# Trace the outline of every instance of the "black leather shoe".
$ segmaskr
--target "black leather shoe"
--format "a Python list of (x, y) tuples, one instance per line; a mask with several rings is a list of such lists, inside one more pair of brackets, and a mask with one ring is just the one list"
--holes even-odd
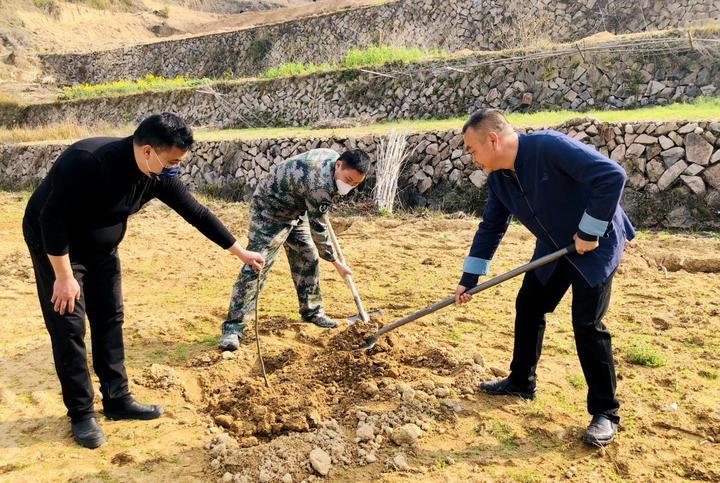
[(150, 420), (158, 418), (163, 414), (163, 407), (158, 405), (149, 405), (143, 404), (131, 399), (120, 403), (112, 403), (105, 406), (104, 411), (105, 417), (112, 420), (132, 419), (143, 420)]
[(106, 438), (102, 430), (98, 424), (96, 418), (93, 418), (71, 423), (71, 431), (74, 438), (77, 443), (85, 448), (94, 449), (100, 446), (106, 442)]
[(617, 430), (617, 424), (613, 422), (605, 415), (594, 415), (585, 433), (583, 434), (582, 439), (585, 443), (597, 446), (604, 446), (608, 444), (612, 441)]
[(335, 328), (339, 325), (337, 321), (330, 318), (326, 315), (322, 313), (310, 317), (302, 319), (306, 322), (311, 323), (319, 327), (324, 328)]
[(529, 388), (521, 387), (515, 384), (507, 378), (496, 381), (491, 381), (480, 383), (480, 389), (490, 395), (506, 395), (517, 396), (526, 399), (534, 399), (536, 395), (536, 388)]

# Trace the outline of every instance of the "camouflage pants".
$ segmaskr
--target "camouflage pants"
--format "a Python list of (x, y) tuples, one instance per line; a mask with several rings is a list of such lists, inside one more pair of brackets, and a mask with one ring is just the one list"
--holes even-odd
[(258, 277), (260, 277), (260, 290), (264, 287), (267, 274), (275, 261), (282, 245), (287, 255), (299, 302), (300, 315), (305, 319), (311, 318), (322, 311), (322, 301), (319, 283), (319, 256), (311, 235), (308, 219), (306, 215), (293, 222), (269, 221), (261, 216), (255, 211), (251, 211), (248, 250), (260, 252), (265, 258), (266, 262), (262, 271), (258, 274), (248, 265), (243, 266), (234, 285), (230, 302), (227, 319), (223, 323), (223, 333), (243, 333), (249, 322), (253, 320)]

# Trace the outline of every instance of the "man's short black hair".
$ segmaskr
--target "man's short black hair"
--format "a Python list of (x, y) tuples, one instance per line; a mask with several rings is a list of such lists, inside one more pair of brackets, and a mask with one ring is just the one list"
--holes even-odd
[(151, 115), (142, 121), (135, 131), (133, 137), (134, 143), (139, 146), (150, 145), (155, 148), (168, 149), (175, 147), (185, 151), (189, 150), (194, 142), (192, 130), (187, 125), (183, 119), (176, 115), (168, 112)]
[(501, 132), (509, 125), (502, 111), (497, 109), (481, 109), (472, 113), (469, 118), (465, 123), (462, 129), (464, 135), (469, 128), (477, 128), (482, 125), (490, 131)]
[(370, 165), (370, 160), (368, 154), (362, 150), (358, 149), (351, 150), (348, 150), (340, 155), (339, 160), (343, 161), (343, 167), (351, 168), (364, 175), (367, 173)]

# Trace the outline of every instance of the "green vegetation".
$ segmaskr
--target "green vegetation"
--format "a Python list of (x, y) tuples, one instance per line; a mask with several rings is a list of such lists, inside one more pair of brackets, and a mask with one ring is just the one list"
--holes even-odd
[[(711, 98), (703, 97), (688, 103), (676, 103), (665, 106), (650, 107), (628, 110), (622, 110), (578, 112), (565, 110), (559, 111), (542, 111), (528, 114), (522, 113), (512, 113), (507, 116), (510, 123), (517, 127), (534, 128), (558, 125), (571, 119), (582, 117), (592, 117), (604, 122), (665, 121), (696, 120), (716, 120), (720, 111), (720, 98)], [(461, 128), (467, 117), (449, 119), (409, 120), (387, 122), (352, 128), (319, 129), (303, 128), (264, 128), (236, 129), (217, 131), (198, 131), (198, 139), (205, 140), (254, 139), (258, 138), (332, 136), (353, 136), (369, 134), (384, 134), (393, 130), (408, 130), (412, 132), (442, 131)]]
[(63, 88), (63, 93), (58, 97), (61, 100), (98, 97), (110, 95), (118, 95), (154, 91), (163, 91), (184, 88), (195, 87), (208, 84), (213, 81), (207, 78), (195, 79), (191, 79), (183, 77), (177, 77), (173, 79), (167, 79), (160, 76), (155, 76), (151, 74), (147, 74), (144, 78), (137, 80), (122, 80), (108, 83), (94, 84), (85, 84)]
[(574, 387), (578, 389), (581, 389), (587, 386), (583, 375), (581, 374), (570, 374), (567, 378), (568, 382)]
[[(628, 110), (594, 111), (582, 113), (571, 111), (543, 111), (530, 114), (509, 114), (508, 119), (516, 127), (534, 128), (558, 125), (571, 119), (581, 117), (592, 117), (605, 122), (705, 120), (717, 120), (720, 109), (720, 98), (709, 98), (705, 97), (686, 103), (678, 103), (662, 106)], [(196, 139), (203, 141), (216, 141), (242, 139), (301, 137), (358, 136), (369, 134), (382, 135), (394, 130), (407, 130), (411, 132), (443, 131), (461, 128), (466, 117), (440, 120), (403, 120), (350, 128), (315, 129), (309, 128), (260, 128), (217, 130), (196, 129)], [(91, 126), (68, 122), (64, 122), (33, 128), (0, 129), (0, 144), (54, 140), (76, 139), (93, 135), (127, 135), (133, 132), (134, 125), (116, 126), (107, 124)], [(0, 95), (0, 105), (4, 102)]]
[(714, 380), (718, 379), (718, 373), (719, 372), (711, 370), (703, 369), (697, 372), (702, 377), (710, 380)]
[(289, 63), (269, 69), (259, 76), (265, 78), (274, 78), (310, 74), (335, 70), (343, 68), (355, 68), (393, 63), (404, 63), (435, 58), (444, 58), (448, 56), (447, 52), (436, 49), (432, 50), (423, 50), (415, 48), (411, 48), (383, 45), (378, 46), (372, 46), (365, 49), (351, 49), (345, 54), (339, 63), (305, 64)]
[(650, 367), (660, 367), (665, 365), (665, 360), (655, 347), (647, 341), (639, 339), (632, 339), (626, 349), (627, 359), (629, 363)]
[(517, 434), (514, 431), (507, 423), (497, 420), (492, 420), (492, 433), (496, 438), (502, 447), (506, 449), (513, 449), (519, 447), (519, 443)]

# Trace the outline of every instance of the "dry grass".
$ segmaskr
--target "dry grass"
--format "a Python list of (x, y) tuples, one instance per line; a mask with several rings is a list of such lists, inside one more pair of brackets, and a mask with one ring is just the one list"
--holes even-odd
[(101, 135), (120, 136), (128, 135), (133, 132), (135, 127), (129, 124), (117, 126), (116, 124), (104, 123), (97, 125), (81, 125), (77, 123), (69, 121), (58, 122), (32, 128), (22, 128), (0, 129), (0, 144), (11, 144), (33, 142), (46, 142), (59, 141), (64, 142), (77, 139)]

